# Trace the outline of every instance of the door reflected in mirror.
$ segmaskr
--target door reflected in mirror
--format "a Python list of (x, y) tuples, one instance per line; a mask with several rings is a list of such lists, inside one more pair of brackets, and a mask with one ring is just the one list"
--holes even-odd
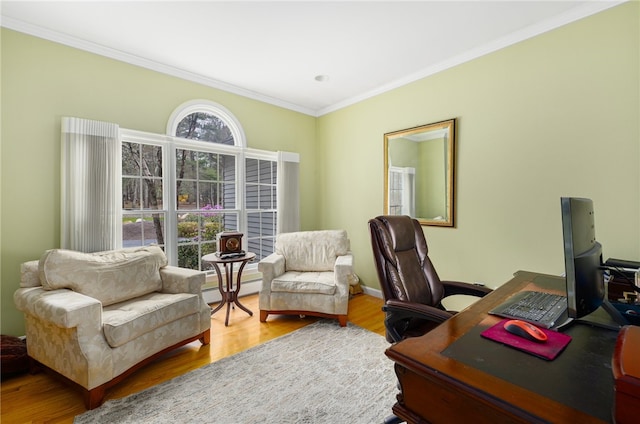
[(449, 120), (384, 134), (385, 215), (408, 215), (416, 219), (423, 225), (454, 227), (454, 175), (455, 153), (455, 119)]

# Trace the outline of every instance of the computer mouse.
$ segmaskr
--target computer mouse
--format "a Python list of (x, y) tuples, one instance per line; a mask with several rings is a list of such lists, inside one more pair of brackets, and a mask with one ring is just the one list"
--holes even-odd
[(547, 341), (547, 335), (540, 329), (532, 324), (524, 321), (518, 320), (509, 320), (504, 323), (504, 329), (508, 332), (518, 336), (534, 342), (543, 343)]

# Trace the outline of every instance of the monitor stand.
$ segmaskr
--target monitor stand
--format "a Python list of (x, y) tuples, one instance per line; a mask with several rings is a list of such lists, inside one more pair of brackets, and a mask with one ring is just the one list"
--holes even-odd
[(605, 298), (601, 306), (593, 312), (583, 317), (576, 319), (570, 318), (566, 321), (555, 328), (557, 330), (562, 330), (574, 324), (583, 324), (615, 331), (619, 331), (622, 326), (630, 324), (623, 315)]

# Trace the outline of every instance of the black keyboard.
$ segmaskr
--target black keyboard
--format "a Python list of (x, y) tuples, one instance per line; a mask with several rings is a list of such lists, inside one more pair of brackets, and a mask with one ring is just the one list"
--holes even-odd
[(558, 319), (567, 309), (566, 297), (561, 295), (534, 291), (525, 291), (516, 294), (501, 305), (490, 312), (490, 313), (508, 318), (519, 319), (530, 322), (543, 327), (549, 328), (555, 325)]

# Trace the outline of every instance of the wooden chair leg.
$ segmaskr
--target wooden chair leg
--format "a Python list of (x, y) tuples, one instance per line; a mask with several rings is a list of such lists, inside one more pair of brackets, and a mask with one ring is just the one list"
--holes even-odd
[(106, 389), (105, 385), (102, 385), (90, 390), (84, 390), (83, 394), (85, 406), (88, 410), (94, 409), (102, 405), (106, 393)]
[(203, 345), (209, 345), (210, 343), (210, 329), (209, 329), (205, 331), (199, 339), (199, 340), (202, 344)]
[(338, 317), (339, 323), (341, 327), (346, 327), (347, 323), (347, 315), (338, 315)]
[(32, 374), (38, 374), (36, 373), (42, 372), (42, 367), (39, 362), (30, 357), (29, 358), (29, 373)]
[(266, 322), (267, 318), (269, 314), (269, 312), (265, 310), (260, 310), (260, 322)]

